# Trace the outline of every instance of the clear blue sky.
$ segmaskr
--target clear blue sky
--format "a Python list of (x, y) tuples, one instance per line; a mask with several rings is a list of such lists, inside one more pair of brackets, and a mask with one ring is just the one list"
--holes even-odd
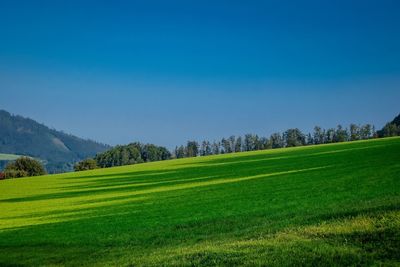
[(150, 1), (10, 1), (0, 1), (0, 109), (30, 117), (57, 129), (110, 144), (122, 144), (137, 140), (172, 147), (189, 139), (213, 139), (250, 132), (265, 135), (294, 126), (309, 132), (315, 124), (327, 127), (351, 123), (372, 123), (380, 127), (400, 112), (400, 1)]

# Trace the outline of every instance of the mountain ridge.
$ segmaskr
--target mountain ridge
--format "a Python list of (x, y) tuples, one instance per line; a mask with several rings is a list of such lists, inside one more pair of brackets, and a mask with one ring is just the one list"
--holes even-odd
[(12, 114), (4, 110), (0, 110), (0, 153), (25, 155), (41, 159), (45, 162), (46, 168), (50, 173), (58, 172), (71, 171), (74, 163), (83, 159), (94, 156), (98, 153), (103, 152), (112, 147), (89, 139), (84, 139), (77, 136), (53, 129), (30, 118)]

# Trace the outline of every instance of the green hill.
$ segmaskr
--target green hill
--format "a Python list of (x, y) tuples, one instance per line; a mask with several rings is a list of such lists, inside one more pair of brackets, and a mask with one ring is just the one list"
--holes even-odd
[(0, 152), (0, 171), (5, 167), (8, 162), (16, 159), (20, 157), (20, 155), (8, 154), (1, 154)]
[(20, 157), (19, 155), (9, 154), (1, 154), (0, 152), (0, 161), (7, 161), (14, 160)]
[(85, 140), (50, 128), (31, 119), (13, 115), (3, 110), (0, 110), (0, 153), (27, 155), (35, 158), (39, 158), (45, 161), (47, 170), (51, 173), (54, 172), (59, 172), (72, 170), (73, 163), (93, 156), (110, 148), (108, 146), (89, 140)]
[(400, 265), (400, 137), (336, 144), (302, 147), (173, 160), (82, 172), (0, 181), (0, 265), (27, 266), (47, 265), (90, 266), (150, 266), (171, 265), (175, 266), (244, 265), (290, 266), (311, 265), (317, 266), (346, 265)]

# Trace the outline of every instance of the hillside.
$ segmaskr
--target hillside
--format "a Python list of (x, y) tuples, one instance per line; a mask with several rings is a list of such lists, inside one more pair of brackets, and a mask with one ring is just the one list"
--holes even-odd
[(20, 157), (19, 155), (9, 154), (1, 154), (0, 152), (0, 161), (13, 160), (14, 160)]
[(394, 118), (390, 123), (393, 124), (397, 125), (395, 126), (400, 126), (400, 114)]
[(25, 155), (41, 159), (46, 161), (46, 167), (49, 172), (58, 172), (72, 170), (73, 163), (88, 157), (91, 157), (100, 152), (106, 151), (109, 147), (105, 145), (89, 140), (85, 140), (47, 127), (33, 120), (19, 116), (12, 115), (4, 110), (0, 110), (0, 153)]
[(0, 170), (1, 170), (5, 167), (8, 162), (16, 159), (20, 157), (19, 155), (9, 154), (1, 154), (0, 152)]
[(0, 181), (0, 265), (139, 266), (153, 266), (168, 265), (179, 266), (242, 265), (297, 266), (307, 264), (317, 266), (346, 265), (399, 265), (400, 258), (400, 137), (334, 144), (281, 149), (164, 161), (89, 171)]

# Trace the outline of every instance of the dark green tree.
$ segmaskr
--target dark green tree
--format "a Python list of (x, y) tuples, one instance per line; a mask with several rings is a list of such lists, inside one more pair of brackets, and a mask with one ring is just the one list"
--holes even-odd
[(220, 144), (221, 143), (217, 142), (214, 141), (212, 145), (212, 154), (216, 155), (219, 154), (220, 154)]
[(306, 144), (308, 145), (310, 145), (314, 144), (314, 140), (311, 134), (312, 133), (308, 133), (306, 139)]
[(236, 139), (235, 143), (235, 147), (234, 151), (237, 152), (241, 152), (242, 150), (242, 137), (240, 136)]
[(270, 136), (270, 140), (271, 146), (274, 150), (276, 148), (280, 148), (284, 147), (284, 141), (282, 135), (279, 133), (274, 133)]
[(263, 149), (263, 142), (258, 135), (254, 135), (252, 136), (253, 140), (253, 150), (259, 150)]
[(200, 155), (203, 156), (211, 155), (212, 151), (211, 150), (211, 146), (209, 141), (203, 141), (200, 149)]
[(176, 159), (177, 158), (184, 158), (185, 156), (185, 147), (181, 145), (180, 147), (176, 147), (175, 152)]
[(79, 162), (74, 165), (74, 169), (75, 171), (79, 171), (90, 170), (98, 168), (98, 166), (96, 160), (90, 158)]
[(230, 153), (235, 152), (236, 137), (233, 135), (229, 137), (228, 141), (229, 141), (230, 148), (229, 151), (230, 149)]
[(229, 153), (233, 152), (231, 150), (231, 145), (229, 140), (224, 138), (222, 138), (221, 142), (223, 150), (223, 153)]
[(199, 152), (199, 146), (197, 142), (195, 141), (189, 141), (187, 142), (186, 151), (186, 157), (194, 157), (198, 156)]
[(257, 145), (259, 150), (268, 149), (269, 143), (269, 142), (268, 138), (264, 137), (260, 137), (258, 140), (258, 145)]
[(336, 129), (335, 138), (335, 142), (344, 142), (348, 140), (348, 134), (347, 129), (345, 129), (339, 124)]
[(350, 139), (351, 141), (360, 140), (360, 127), (358, 125), (354, 124), (350, 124)]
[(299, 146), (305, 145), (305, 137), (304, 135), (299, 129), (295, 128), (293, 129), (289, 129), (286, 131), (285, 132), (283, 136), (284, 136), (284, 140), (286, 145), (286, 147), (290, 147)]
[(252, 151), (253, 149), (253, 140), (252, 136), (254, 135), (251, 134), (247, 134), (244, 136), (244, 140), (243, 149), (245, 151)]
[(324, 140), (325, 138), (325, 130), (324, 130), (320, 127), (319, 126), (315, 126), (314, 129), (313, 140), (314, 138), (314, 144), (322, 144), (326, 141)]
[(144, 145), (140, 143), (136, 142), (127, 145), (121, 146), (117, 146), (105, 152), (99, 154), (94, 157), (96, 161), (98, 166), (103, 168), (106, 167), (119, 166), (131, 164), (135, 164), (145, 162), (164, 160), (171, 158), (171, 154), (165, 147), (157, 146), (152, 144), (148, 144)]
[(335, 129), (331, 128), (327, 129), (329, 130), (326, 130), (325, 135), (325, 143), (333, 143), (335, 140), (335, 136), (336, 132)]
[(41, 162), (35, 159), (27, 157), (21, 157), (13, 161), (8, 163), (5, 168), (4, 170), (4, 174), (6, 178), (16, 178), (28, 176), (38, 176), (43, 175), (47, 173)]
[(360, 127), (360, 139), (369, 139), (373, 136), (372, 125), (370, 124), (366, 124)]

